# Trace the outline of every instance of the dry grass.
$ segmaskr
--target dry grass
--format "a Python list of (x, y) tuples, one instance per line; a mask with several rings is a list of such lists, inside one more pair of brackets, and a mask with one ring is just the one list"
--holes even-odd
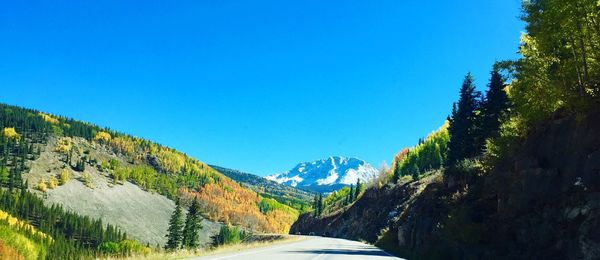
[(158, 252), (146, 255), (141, 255), (124, 258), (106, 258), (109, 259), (117, 259), (140, 260), (158, 260), (179, 259), (206, 256), (224, 253), (228, 253), (242, 251), (250, 249), (259, 248), (279, 244), (295, 242), (304, 239), (304, 237), (284, 235), (275, 235), (273, 238), (252, 240), (253, 242), (222, 246), (212, 249), (192, 251), (186, 250), (180, 250), (176, 252)]

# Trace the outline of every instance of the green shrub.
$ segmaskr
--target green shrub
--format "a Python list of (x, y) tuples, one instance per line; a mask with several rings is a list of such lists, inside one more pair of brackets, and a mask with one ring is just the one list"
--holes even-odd
[(213, 242), (213, 246), (217, 246), (231, 244), (237, 244), (239, 243), (247, 237), (247, 235), (245, 231), (241, 230), (237, 227), (234, 226), (222, 225), (220, 230), (218, 234), (212, 238)]
[(462, 160), (457, 162), (454, 166), (449, 169), (451, 174), (454, 176), (459, 177), (468, 178), (476, 176), (482, 172), (482, 165), (479, 160), (475, 159), (464, 159)]
[(101, 244), (100, 244), (98, 248), (98, 250), (105, 254), (114, 255), (118, 254), (120, 252), (119, 243), (113, 242), (105, 242)]
[(502, 158), (506, 158), (515, 152), (519, 146), (519, 141), (525, 132), (525, 127), (523, 122), (520, 117), (514, 116), (502, 123), (499, 130), (499, 136), (497, 137), (486, 140), (484, 156), (484, 165), (488, 168), (494, 166)]

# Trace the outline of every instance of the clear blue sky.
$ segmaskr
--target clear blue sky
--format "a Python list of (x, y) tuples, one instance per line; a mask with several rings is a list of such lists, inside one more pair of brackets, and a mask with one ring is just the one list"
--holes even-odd
[(94, 123), (171, 146), (206, 162), (264, 175), (287, 170), (299, 162), (325, 158), (331, 155), (355, 156), (378, 166), (384, 161), (388, 162), (401, 148), (414, 145), (416, 141), (442, 124), (458, 96), (458, 90), (465, 73), (472, 71), (479, 89), (485, 87), (493, 61), (515, 58), (523, 23), (518, 20), (520, 0), (486, 1), (477, 0), (403, 1), (228, 1), (218, 0), (196, 1), (120, 1), (5, 1), (0, 11), (0, 102), (29, 107)]

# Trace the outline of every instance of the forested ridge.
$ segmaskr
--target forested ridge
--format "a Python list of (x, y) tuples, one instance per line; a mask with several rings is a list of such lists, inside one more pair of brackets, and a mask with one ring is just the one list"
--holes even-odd
[[(41, 245), (47, 258), (84, 258), (102, 254), (125, 254), (150, 250), (129, 239), (115, 227), (62, 209), (61, 205), (45, 206), (42, 200), (26, 189), (35, 189), (43, 192), (72, 181), (80, 181), (90, 188), (94, 188), (93, 178), (87, 170), (91, 167), (113, 179), (114, 186), (129, 181), (150, 192), (155, 192), (172, 199), (180, 198), (187, 206), (196, 200), (199, 205), (198, 211), (203, 217), (231, 225), (238, 225), (261, 232), (285, 232), (298, 215), (297, 210), (260, 195), (240, 185), (203, 163), (175, 150), (152, 142), (86, 123), (33, 110), (0, 103), (0, 163), (1, 209), (33, 226), (53, 238), (52, 242), (21, 232)], [(58, 173), (45, 176), (35, 183), (25, 183), (22, 175), (30, 170), (30, 164), (35, 161), (44, 150), (49, 148), (60, 157), (61, 163), (67, 166)], [(106, 159), (89, 150), (104, 147), (125, 160)], [(81, 177), (74, 180), (71, 172), (78, 172)], [(50, 139), (55, 145), (48, 146)]]
[(220, 172), (243, 185), (250, 188), (265, 198), (275, 199), (276, 201), (289, 206), (302, 212), (311, 210), (310, 200), (312, 199), (312, 193), (298, 188), (277, 183), (256, 175), (222, 167), (209, 165), (214, 169)]
[[(23, 236), (32, 241), (38, 250), (36, 254), (39, 259), (63, 259), (88, 258), (103, 255), (110, 255), (115, 254), (122, 255), (145, 250), (143, 246), (136, 242), (127, 239), (127, 235), (112, 225), (104, 225), (101, 220), (92, 219), (65, 210), (59, 205), (46, 206), (41, 199), (27, 190), (28, 183), (23, 182), (21, 175), (28, 170), (28, 162), (36, 159), (42, 146), (46, 141), (51, 131), (59, 131), (48, 124), (46, 115), (30, 110), (5, 105), (1, 105), (0, 128), (3, 132), (0, 136), (0, 153), (2, 157), (0, 161), (0, 209), (33, 227), (45, 235), (19, 225), (14, 229), (14, 225), (9, 225), (9, 221), (1, 223), (7, 232), (15, 232), (15, 236), (9, 236), (2, 239), (10, 245), (18, 247), (19, 242), (14, 237)], [(64, 135), (86, 135), (85, 127), (79, 122), (65, 119), (64, 124), (70, 127), (60, 130)], [(121, 246), (122, 250), (106, 251), (106, 247), (113, 244)], [(16, 252), (20, 255), (28, 252)]]
[(533, 0), (523, 2), (523, 19), (526, 23), (526, 32), (521, 35), (520, 59), (497, 62), (492, 69), (484, 93), (479, 91), (471, 74), (466, 75), (459, 90), (459, 97), (442, 127), (412, 147), (403, 149), (394, 158), (391, 169), (382, 173), (353, 204), (331, 215), (321, 214), (318, 207), (313, 214), (305, 214), (292, 226), (292, 232), (322, 234), (370, 241), (403, 257), (425, 259), (538, 259), (544, 258), (599, 259), (600, 240), (596, 234), (599, 226), (600, 158), (599, 120), (600, 92), (600, 2), (593, 0)]

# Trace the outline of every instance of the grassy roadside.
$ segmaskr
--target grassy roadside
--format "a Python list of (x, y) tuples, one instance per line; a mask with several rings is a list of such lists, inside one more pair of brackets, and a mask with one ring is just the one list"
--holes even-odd
[(305, 239), (304, 237), (286, 235), (274, 234), (272, 235), (255, 235), (248, 241), (238, 244), (226, 245), (214, 248), (193, 251), (185, 250), (181, 250), (174, 252), (156, 252), (146, 255), (140, 255), (123, 258), (106, 258), (107, 260), (111, 259), (144, 260), (160, 260), (183, 259), (187, 258), (207, 256), (224, 253), (228, 253), (242, 251), (250, 249), (265, 247), (274, 245), (283, 244), (299, 241)]

